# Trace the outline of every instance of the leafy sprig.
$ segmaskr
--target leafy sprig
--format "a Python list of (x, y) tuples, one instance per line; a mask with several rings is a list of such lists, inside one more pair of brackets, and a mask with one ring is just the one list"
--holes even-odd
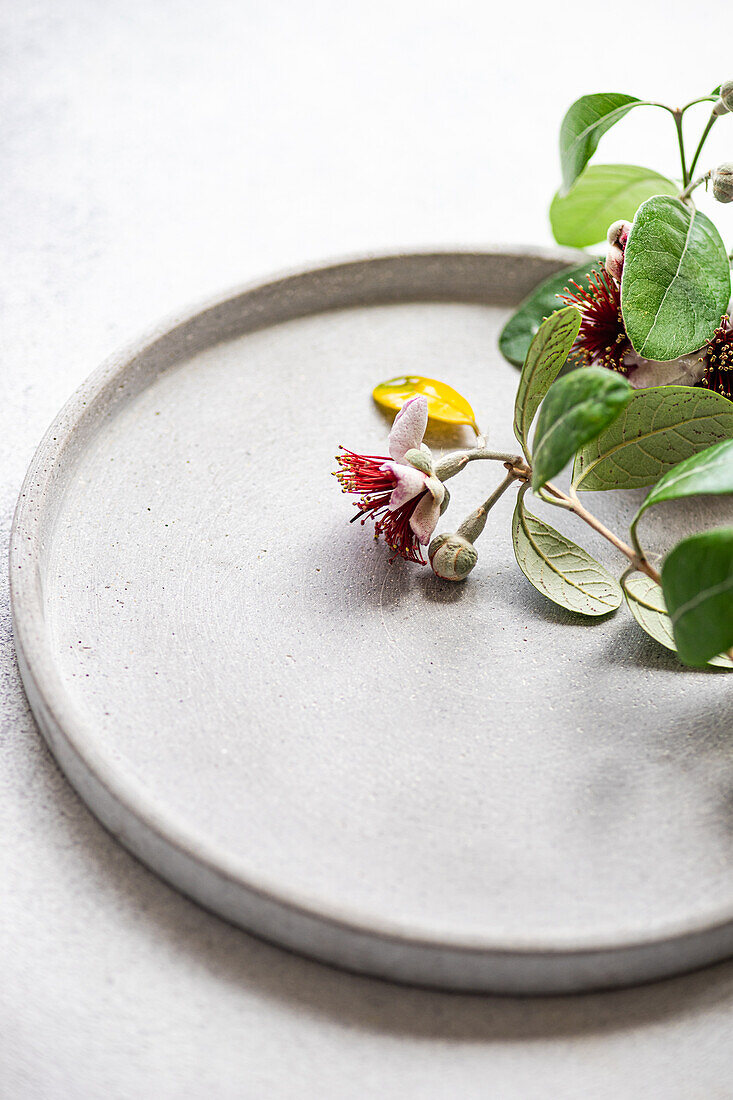
[[(617, 609), (624, 593), (639, 626), (663, 644), (677, 649), (683, 663), (700, 667), (733, 645), (733, 526), (699, 534), (683, 540), (666, 557), (660, 574), (650, 562), (639, 538), (639, 520), (650, 507), (688, 496), (733, 494), (733, 406), (718, 394), (681, 387), (655, 387), (633, 393), (621, 377), (609, 371), (585, 370), (562, 377), (548, 389), (539, 415), (533, 454), (526, 454), (533, 473), (525, 479), (547, 503), (565, 507), (610, 541), (631, 563), (618, 586), (600, 564), (557, 532), (526, 512), (523, 487), (513, 521), (514, 552), (524, 573), (538, 590), (570, 611), (599, 615)], [(628, 545), (584, 508), (577, 494), (580, 489), (630, 488), (657, 480), (631, 522)], [(522, 422), (522, 405), (532, 401), (532, 378), (539, 374), (530, 348), (531, 372), (524, 366), (518, 389), (514, 423)], [(549, 481), (576, 452), (570, 492), (564, 493)], [(556, 314), (543, 323), (532, 343), (544, 345), (543, 329), (557, 327)], [(558, 440), (554, 460), (548, 463), (544, 454)]]
[[(547, 598), (573, 613), (595, 617), (614, 613), (625, 600), (635, 620), (646, 633), (666, 647), (676, 649), (682, 662), (695, 667), (711, 664), (733, 668), (733, 661), (724, 651), (733, 649), (733, 526), (688, 536), (669, 552), (659, 569), (644, 549), (638, 529), (647, 509), (690, 496), (733, 494), (733, 404), (715, 393), (683, 387), (655, 387), (634, 391), (623, 377), (608, 370), (588, 369), (561, 375), (581, 321), (575, 307), (564, 307), (544, 321), (532, 339), (519, 378), (512, 426), (522, 454), (490, 451), (481, 436), (476, 447), (442, 456), (433, 469), (441, 483), (459, 474), (473, 460), (503, 463), (506, 475), (485, 501), (452, 532), (439, 533), (430, 544), (429, 556), (436, 574), (452, 580), (465, 580), (479, 558), (474, 544), (483, 532), (489, 511), (512, 484), (519, 489), (512, 519), (512, 540), (517, 564), (531, 584)], [(530, 492), (546, 504), (569, 511), (612, 544), (629, 563), (618, 580), (586, 550), (538, 516), (527, 506)], [(631, 522), (628, 541), (611, 530), (580, 501), (581, 491), (635, 488), (654, 484)], [(471, 407), (459, 393), (433, 379), (412, 378), (414, 390), (399, 392), (409, 400), (429, 392), (438, 396), (427, 414), (445, 423)], [(567, 493), (551, 480), (572, 461), (573, 475)], [(423, 452), (406, 459), (420, 469), (432, 467)], [(389, 386), (378, 386), (373, 396), (383, 406)]]
[[(470, 405), (454, 389), (434, 379), (398, 378), (376, 387), (373, 397), (385, 408), (410, 410), (412, 429), (429, 416), (446, 423), (471, 425), (477, 436), (475, 447), (445, 455), (435, 464), (425, 444), (391, 447), (393, 461), (344, 451), (337, 474), (346, 492), (362, 492), (356, 518), (374, 517), (376, 528), (407, 561), (423, 562), (418, 541), (426, 545), (450, 499), (444, 483), (474, 461), (497, 461), (505, 466), (504, 478), (454, 532), (445, 531), (430, 540), (428, 554), (434, 573), (449, 580), (464, 581), (478, 562), (475, 542), (483, 534), (488, 513), (511, 486), (518, 488), (511, 529), (515, 557), (526, 578), (547, 598), (571, 612), (588, 616), (612, 615), (624, 601), (640, 628), (690, 666), (733, 667), (733, 525), (699, 532), (680, 541), (659, 564), (644, 549), (639, 527), (650, 508), (694, 496), (733, 494), (733, 326), (727, 313), (731, 291), (730, 257), (714, 223), (694, 207), (693, 193), (711, 180), (715, 199), (733, 202), (733, 163), (695, 174), (707, 137), (718, 118), (733, 111), (733, 80), (677, 109), (617, 92), (584, 96), (569, 107), (560, 130), (561, 187), (549, 207), (553, 232), (559, 243), (587, 248), (607, 237), (608, 251), (601, 271), (591, 256), (578, 267), (561, 270), (538, 287), (503, 328), (499, 348), (521, 370), (512, 422), (521, 454), (490, 451)], [(678, 182), (639, 165), (590, 165), (604, 134), (639, 106), (658, 109), (672, 116), (680, 159)], [(547, 505), (567, 510), (612, 544), (629, 564), (618, 580), (589, 553), (528, 508), (530, 493)], [(635, 489), (653, 486), (633, 518), (626, 538), (610, 530), (580, 499), (587, 490)], [(689, 108), (706, 102), (713, 107), (691, 157), (686, 149), (683, 121)], [(567, 492), (552, 481), (572, 461), (572, 478)]]
[[(722, 202), (733, 201), (733, 166), (725, 163), (694, 176), (708, 136), (717, 119), (733, 110), (733, 81), (729, 81), (678, 109), (622, 93), (598, 93), (581, 97), (567, 111), (560, 129), (560, 156), (562, 183), (550, 206), (550, 219), (554, 237), (560, 244), (583, 248), (601, 243), (609, 226), (621, 221), (630, 223), (620, 288), (620, 304), (624, 328), (635, 355), (654, 362), (667, 362), (701, 350), (711, 340), (728, 306), (731, 292), (730, 255), (715, 224), (693, 206), (694, 190), (712, 180), (714, 198)], [(633, 109), (650, 106), (671, 116), (680, 157), (680, 178), (674, 181), (649, 168), (628, 164), (590, 164), (604, 135)], [(556, 296), (590, 269), (590, 264), (566, 270), (537, 288), (507, 325), (500, 339), (501, 350), (510, 361), (519, 366), (541, 321), (561, 304)], [(691, 158), (686, 149), (683, 121), (689, 109), (700, 104), (713, 105)]]

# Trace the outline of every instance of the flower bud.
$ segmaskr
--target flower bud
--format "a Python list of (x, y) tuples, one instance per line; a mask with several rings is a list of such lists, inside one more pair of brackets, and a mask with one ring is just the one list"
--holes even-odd
[(718, 166), (715, 170), (712, 177), (714, 199), (722, 203), (728, 203), (733, 201), (733, 163), (728, 162)]
[(733, 80), (725, 81), (721, 86), (720, 97), (713, 108), (713, 115), (718, 116), (728, 112), (733, 112)]
[(428, 550), (429, 560), (434, 573), (440, 578), (452, 581), (460, 581), (464, 580), (476, 564), (478, 557), (478, 552), (471, 542), (459, 535), (444, 533), (433, 539)]
[(628, 221), (620, 220), (610, 226), (607, 234), (608, 248), (605, 264), (606, 272), (619, 283), (621, 281), (624, 259), (625, 249), (632, 226)]
[(435, 470), (435, 475), (443, 482), (459, 473), (469, 462), (469, 458), (467, 454), (463, 452), (453, 452), (440, 459), (436, 465)]
[(405, 457), (405, 461), (416, 469), (426, 474), (431, 475), (433, 471), (432, 457), (430, 453), (416, 448), (406, 450)]

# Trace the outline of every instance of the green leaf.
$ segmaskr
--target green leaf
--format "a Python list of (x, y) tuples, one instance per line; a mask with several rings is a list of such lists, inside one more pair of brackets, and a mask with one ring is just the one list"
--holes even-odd
[(665, 559), (662, 570), (662, 586), (666, 605), (670, 615), (677, 651), (683, 663), (696, 667), (704, 666), (714, 655), (733, 648), (733, 526), (698, 533), (680, 542)]
[(582, 445), (593, 439), (616, 419), (632, 398), (633, 392), (627, 380), (621, 374), (602, 368), (585, 368), (569, 374), (552, 385), (542, 405), (534, 438), (532, 487), (536, 490), (559, 472)]
[(597, 93), (582, 97), (574, 102), (568, 110), (561, 125), (560, 136), (560, 152), (564, 190), (568, 190), (583, 170), (594, 153), (603, 134), (633, 108), (645, 104), (638, 98), (619, 93)]
[[(644, 573), (636, 572), (624, 577), (621, 582), (629, 609), (640, 627), (649, 635), (667, 649), (676, 652), (671, 620), (667, 612), (661, 587)], [(733, 668), (733, 660), (724, 654), (712, 658), (708, 664), (718, 667)]]
[(604, 241), (610, 224), (621, 219), (631, 221), (640, 205), (654, 194), (678, 195), (679, 187), (672, 181), (648, 168), (622, 164), (589, 166), (566, 194), (557, 191), (550, 207), (550, 219), (554, 237), (559, 244), (582, 247)]
[(656, 196), (643, 203), (636, 214), (626, 247), (621, 288), (621, 308), (628, 337), (639, 356), (658, 361), (667, 361), (701, 348), (712, 336), (728, 305), (731, 292), (730, 262), (721, 237), (711, 220), (690, 205), (668, 196)]
[(568, 306), (552, 314), (542, 324), (532, 340), (520, 378), (515, 401), (514, 420), (514, 433), (528, 458), (527, 436), (537, 410), (565, 362), (578, 334), (581, 321), (580, 312), (574, 307)]
[(666, 501), (670, 501), (697, 495), (721, 495), (733, 493), (733, 439), (727, 439), (689, 457), (676, 465), (663, 476), (652, 489), (637, 512), (631, 524), (631, 530), (635, 531), (639, 518), (650, 506)]
[(592, 616), (604, 615), (617, 609), (623, 598), (621, 588), (609, 572), (586, 552), (557, 531), (527, 511), (524, 505), (525, 485), (518, 494), (512, 525), (514, 551), (519, 567), (535, 588), (552, 601), (576, 613)]
[(505, 325), (499, 337), (499, 347), (502, 354), (513, 365), (521, 367), (525, 361), (532, 339), (537, 332), (543, 320), (563, 306), (557, 296), (567, 290), (571, 280), (588, 289), (588, 275), (595, 261), (595, 257), (589, 256), (587, 262), (577, 267), (569, 267), (541, 283), (525, 300)]
[(733, 438), (733, 403), (718, 393), (704, 389), (685, 386), (660, 386), (635, 391), (628, 405), (616, 421), (598, 437), (581, 448), (576, 456), (573, 478), (575, 489), (593, 491), (620, 488), (636, 488), (652, 484), (679, 462), (721, 440)]
[(661, 588), (658, 584), (645, 574), (640, 572), (634, 572), (622, 579), (622, 585), (627, 604), (633, 616), (645, 632), (668, 649), (676, 651), (673, 635), (671, 621), (667, 613)]

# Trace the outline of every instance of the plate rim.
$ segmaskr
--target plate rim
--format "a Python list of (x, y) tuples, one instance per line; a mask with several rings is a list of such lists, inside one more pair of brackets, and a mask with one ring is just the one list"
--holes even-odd
[[(585, 254), (573, 250), (528, 248), (430, 248), (400, 252), (367, 253), (298, 267), (224, 291), (170, 315), (108, 357), (71, 395), (46, 431), (32, 459), (21, 488), (11, 525), (9, 560), (12, 627), (22, 680), (32, 711), (56, 761), (86, 805), (113, 835), (158, 875), (216, 913), (268, 938), (267, 932), (226, 912), (222, 907), (182, 885), (152, 858), (148, 850), (158, 844), (247, 894), (253, 906), (260, 902), (281, 909), (290, 920), (304, 919), (332, 929), (340, 937), (365, 937), (373, 943), (390, 943), (398, 950), (449, 956), (521, 959), (537, 968), (542, 960), (583, 962), (572, 982), (540, 979), (538, 991), (595, 987), (639, 981), (611, 960), (617, 955), (679, 954), (673, 965), (647, 964), (653, 978), (718, 959), (733, 948), (733, 906), (724, 906), (709, 914), (656, 923), (648, 934), (627, 930), (606, 938), (597, 935), (541, 938), (534, 935), (498, 942), (489, 935), (442, 932), (430, 935), (410, 927), (409, 920), (371, 919), (366, 923), (353, 908), (310, 898), (302, 889), (285, 890), (259, 873), (253, 876), (239, 858), (231, 857), (222, 846), (205, 839), (170, 812), (158, 813), (153, 799), (112, 762), (88, 734), (90, 726), (64, 687), (53, 658), (53, 648), (45, 636), (39, 560), (44, 517), (55, 476), (63, 469), (83, 425), (93, 421), (109, 387), (118, 385), (133, 363), (160, 341), (169, 340), (176, 330), (257, 291), (348, 269), (359, 272), (378, 263), (429, 260), (530, 260), (574, 264)], [(409, 970), (406, 977), (388, 972), (379, 975), (445, 987), (495, 989), (497, 984), (484, 981), (476, 986)], [(273, 937), (276, 942), (340, 965), (351, 966), (333, 950), (303, 945), (295, 934), (289, 943), (281, 936)], [(593, 957), (602, 958), (610, 981), (577, 977)], [(718, 936), (725, 946), (701, 952), (694, 940)], [(335, 308), (326, 304), (293, 316), (309, 315)], [(352, 967), (379, 974), (378, 965)], [(265, 320), (263, 328), (279, 322)]]

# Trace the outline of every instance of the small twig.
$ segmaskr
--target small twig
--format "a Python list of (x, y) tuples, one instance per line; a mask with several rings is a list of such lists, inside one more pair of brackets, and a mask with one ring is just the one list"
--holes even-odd
[(518, 479), (511, 469), (506, 476), (481, 506), (468, 516), (459, 527), (456, 533), (472, 542), (476, 540), (483, 531), (488, 513), (512, 483)]
[[(634, 545), (630, 546), (616, 535), (583, 506), (573, 485), (568, 495), (548, 481), (539, 491), (540, 497), (550, 504), (564, 508), (577, 516), (608, 541), (628, 559), (634, 569), (644, 573), (657, 583), (661, 584), (660, 574), (647, 560), (633, 530), (632, 535)], [(496, 488), (483, 505), (468, 517), (457, 533), (462, 534), (464, 525), (479, 523), (514, 480), (527, 485), (531, 482), (532, 470), (519, 456), (507, 456), (504, 462), (508, 474), (503, 482)], [(470, 451), (471, 457), (489, 457)], [(479, 530), (484, 530), (482, 521)]]
[(675, 115), (677, 109), (670, 107), (666, 104), (660, 103), (661, 102), (648, 101), (645, 105), (654, 106), (664, 110), (673, 115)]
[(471, 450), (450, 452), (442, 456), (436, 465), (436, 472), (441, 481), (445, 481), (455, 476), (463, 470), (470, 461), (479, 460), (491, 460), (501, 462), (508, 468), (518, 463), (523, 463), (523, 459), (519, 456), (507, 453), (490, 451), (484, 447), (479, 447)]
[(567, 510), (572, 510), (572, 501), (569, 499), (553, 499), (546, 491), (546, 487), (542, 487), (538, 490), (538, 494), (542, 500), (551, 505), (564, 508)]
[(518, 476), (513, 469), (508, 471), (506, 476), (481, 506), (481, 510), (486, 514), (490, 510), (514, 481), (519, 480)]
[(718, 116), (714, 108), (701, 136), (700, 141), (696, 150), (689, 168), (689, 177), (692, 178), (697, 163), (701, 152), (708, 135)]
[(478, 448), (474, 450), (465, 452), (467, 461), (478, 460), (493, 460), (514, 465), (523, 463), (523, 459), (519, 456), (506, 453), (489, 451), (485, 448)]
[(675, 122), (681, 163), (683, 187), (685, 187), (689, 184), (690, 178), (687, 168), (686, 163), (682, 125), (683, 110), (679, 109), (675, 109), (672, 113)]
[(544, 488), (568, 509), (589, 525), (594, 530), (605, 538), (630, 560), (635, 569), (644, 573), (657, 583), (661, 584), (660, 574), (649, 563), (644, 556), (637, 553), (635, 549), (627, 544), (606, 527), (581, 504), (575, 491), (571, 490), (573, 496), (568, 496), (555, 486), (548, 482)]
[(686, 201), (690, 196), (693, 190), (701, 184), (711, 178), (713, 174), (713, 170), (711, 169), (690, 183), (679, 193), (678, 197), (680, 201)]
[(526, 465), (523, 459), (516, 457), (512, 460), (504, 463), (505, 467), (510, 473), (514, 479), (520, 480), (527, 483), (531, 479), (532, 471), (530, 467)]
[(707, 102), (718, 103), (719, 96), (707, 95), (693, 100), (686, 104), (684, 107), (680, 109), (680, 114), (683, 115), (690, 107)]

